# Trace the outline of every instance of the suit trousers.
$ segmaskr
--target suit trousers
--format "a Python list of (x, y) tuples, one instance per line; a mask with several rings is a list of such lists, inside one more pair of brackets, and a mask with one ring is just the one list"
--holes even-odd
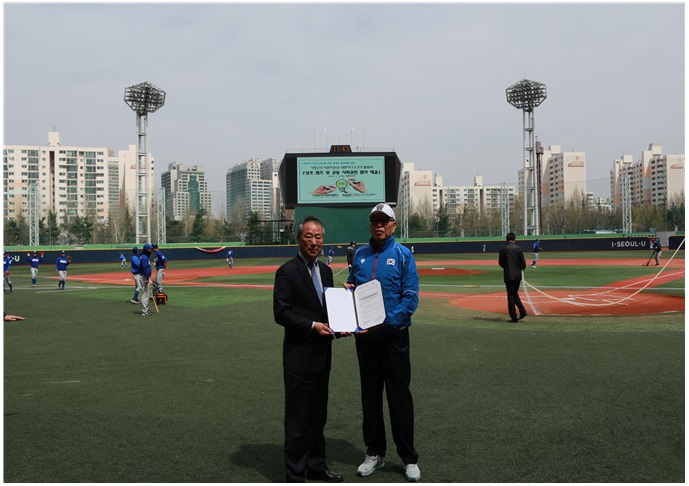
[(307, 469), (316, 472), (326, 471), (324, 428), (327, 420), (328, 391), (330, 370), (326, 369), (313, 373), (298, 372), (285, 369), (284, 374), (285, 396), (285, 435), (284, 452), (287, 482), (304, 482)]
[(518, 293), (521, 282), (521, 280), (511, 280), (505, 282), (506, 289), (507, 293), (508, 303), (508, 312), (511, 318), (518, 318), (517, 313), (515, 307), (518, 309), (521, 315), (525, 315), (526, 311), (521, 301), (520, 297)]
[(410, 390), (411, 374), (409, 335), (408, 327), (387, 336), (376, 339), (355, 339), (361, 380), (363, 419), (363, 435), (368, 455), (385, 455), (387, 447), (383, 408), (383, 389), (386, 393), (393, 439), (397, 447), (397, 453), (405, 464), (415, 464), (418, 460), (418, 454), (414, 447), (414, 414), (412, 394)]

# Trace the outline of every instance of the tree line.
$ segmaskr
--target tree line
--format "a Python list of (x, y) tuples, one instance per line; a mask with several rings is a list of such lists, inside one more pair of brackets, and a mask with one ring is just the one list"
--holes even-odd
[[(166, 219), (166, 243), (242, 242), (249, 245), (294, 243), (294, 222), (285, 219), (283, 212), (278, 220), (262, 221), (257, 213), (251, 213), (248, 219), (237, 215), (216, 217), (201, 208), (198, 212), (188, 214), (181, 220)], [(136, 237), (135, 214), (126, 206), (119, 214), (114, 214), (105, 222), (98, 221), (95, 215), (78, 216), (59, 223), (56, 213), (51, 211), (38, 222), (39, 243), (43, 246), (106, 244), (120, 245), (134, 242)], [(445, 204), (435, 212), (427, 201), (415, 207), (411, 207), (408, 219), (408, 238), (479, 237), (502, 236), (502, 219), (500, 210), (480, 211), (468, 206), (458, 214), (450, 214)], [(588, 204), (584, 198), (575, 196), (563, 207), (546, 207), (540, 214), (540, 235), (581, 234), (599, 230), (622, 231), (622, 210), (612, 211), (604, 207)], [(632, 208), (632, 232), (685, 231), (684, 200), (676, 200), (666, 206), (648, 206)], [(5, 246), (27, 246), (30, 240), (29, 222), (24, 216), (13, 219), (4, 219), (3, 231)], [(518, 234), (523, 228), (523, 207), (518, 197), (510, 213), (510, 229)], [(154, 216), (151, 220), (151, 232), (155, 236), (158, 223)], [(398, 236), (401, 230), (402, 209), (398, 207)]]

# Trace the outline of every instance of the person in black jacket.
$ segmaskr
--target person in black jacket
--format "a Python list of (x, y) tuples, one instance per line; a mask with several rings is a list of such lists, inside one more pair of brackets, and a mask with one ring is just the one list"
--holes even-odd
[(346, 255), (348, 266), (348, 270), (349, 268), (350, 272), (353, 264), (353, 261), (356, 250), (356, 242), (352, 241), (346, 251)]
[(651, 240), (652, 242), (652, 248), (653, 254), (652, 254), (655, 258), (655, 265), (658, 266), (660, 265), (660, 257), (662, 254), (662, 248), (659, 237)]
[[(511, 318), (509, 322), (517, 322), (528, 315), (522, 303), (518, 293), (522, 278), (522, 273), (526, 266), (526, 262), (523, 252), (519, 246), (515, 243), (516, 237), (514, 233), (510, 232), (506, 236), (507, 243), (499, 250), (499, 259), (498, 263), (503, 270), (508, 302), (508, 311)], [(515, 306), (520, 312), (518, 317), (515, 308)]]
[(287, 482), (303, 482), (307, 479), (341, 483), (343, 476), (330, 470), (326, 466), (324, 430), (327, 419), (328, 389), (332, 355), (331, 346), (335, 335), (328, 325), (328, 316), (323, 300), (323, 287), (333, 287), (333, 274), (331, 268), (316, 261), (321, 252), (325, 230), (323, 223), (317, 217), (309, 216), (299, 224), (297, 235), (299, 254), (281, 266), (275, 276), (273, 303), (275, 322), (284, 327), (283, 356), (283, 372), (285, 392), (285, 412), (284, 429), (285, 433), (284, 454)]

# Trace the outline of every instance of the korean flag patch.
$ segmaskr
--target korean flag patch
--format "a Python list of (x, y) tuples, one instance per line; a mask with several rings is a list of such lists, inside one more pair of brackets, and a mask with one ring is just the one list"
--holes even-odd
[(391, 258), (389, 258), (386, 263), (388, 265), (390, 265), (394, 266), (395, 264), (395, 259)]

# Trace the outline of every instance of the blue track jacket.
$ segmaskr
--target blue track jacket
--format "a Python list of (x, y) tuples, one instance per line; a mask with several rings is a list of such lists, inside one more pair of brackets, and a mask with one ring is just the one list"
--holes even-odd
[(371, 335), (363, 334), (357, 337), (361, 339), (377, 339), (391, 334), (402, 328), (412, 326), (411, 317), (418, 306), (419, 299), (418, 294), (419, 285), (416, 267), (413, 255), (408, 248), (396, 243), (394, 235), (382, 242), (380, 252), (376, 253), (371, 243), (364, 245), (356, 250), (351, 271), (346, 282), (357, 286), (363, 284), (373, 279), (380, 281), (384, 298), (386, 313), (386, 318), (380, 331), (376, 332)]
[(167, 264), (167, 259), (163, 254), (162, 252), (158, 251), (156, 252), (155, 261), (156, 259), (155, 266), (156, 270), (158, 270), (165, 269)]
[(40, 263), (44, 260), (41, 256), (32, 257), (34, 256), (29, 256), (28, 258), (27, 256), (27, 261), (30, 265), (30, 266), (34, 268), (38, 268)]
[(152, 273), (152, 269), (150, 263), (149, 257), (144, 253), (140, 258), (140, 272), (144, 278), (144, 283), (150, 279)]
[(64, 257), (61, 256), (57, 258), (55, 266), (55, 269), (59, 271), (66, 271), (69, 264), (69, 260), (66, 256)]
[(131, 272), (134, 276), (135, 275), (141, 274), (140, 262), (140, 258), (138, 254), (133, 254), (131, 260)]

